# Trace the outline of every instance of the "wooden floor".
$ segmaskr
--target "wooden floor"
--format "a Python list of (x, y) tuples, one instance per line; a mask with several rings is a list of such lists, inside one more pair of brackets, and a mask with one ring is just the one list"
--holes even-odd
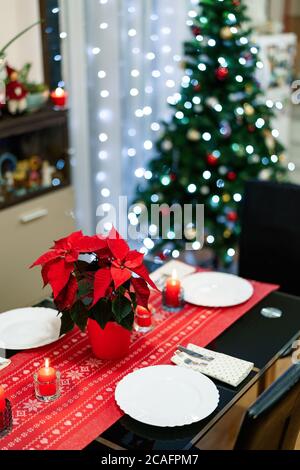
[[(245, 412), (250, 405), (254, 402), (259, 394), (271, 383), (291, 366), (291, 357), (279, 360), (273, 368), (269, 371), (263, 387), (256, 385), (250, 389), (232, 410), (214, 426), (213, 430), (208, 433), (196, 446), (198, 448), (202, 450), (232, 450), (234, 446)], [(300, 433), (298, 440), (295, 450), (300, 450)]]

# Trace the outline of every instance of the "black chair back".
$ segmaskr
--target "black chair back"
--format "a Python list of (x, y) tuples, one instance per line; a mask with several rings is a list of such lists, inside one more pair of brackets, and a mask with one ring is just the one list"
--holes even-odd
[(256, 181), (247, 182), (245, 193), (242, 217), (242, 231), (240, 241), (240, 250), (239, 273), (242, 277), (260, 281), (279, 284), (282, 291), (293, 295), (300, 296), (300, 186), (291, 184)]
[(234, 449), (241, 450), (294, 450), (300, 430), (300, 364), (294, 365), (270, 386), (247, 411)]

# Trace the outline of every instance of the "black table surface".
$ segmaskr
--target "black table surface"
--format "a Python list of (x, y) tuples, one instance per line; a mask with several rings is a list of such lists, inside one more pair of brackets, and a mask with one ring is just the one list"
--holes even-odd
[[(214, 380), (220, 392), (220, 401), (218, 407), (214, 413), (204, 420), (189, 426), (170, 428), (155, 427), (143, 424), (125, 416), (100, 436), (99, 442), (108, 447), (135, 450), (190, 450), (216, 423), (249, 389), (276, 361), (293, 343), (300, 335), (300, 298), (291, 296), (275, 291), (259, 303), (215, 340), (206, 348), (255, 363), (255, 368), (239, 387), (234, 388)], [(283, 311), (282, 318), (268, 319), (261, 315), (261, 310), (265, 307), (276, 307)], [(7, 357), (11, 357), (17, 351), (7, 351)], [(50, 302), (44, 301), (43, 306), (54, 306)]]
[[(120, 448), (134, 450), (190, 450), (216, 423), (252, 386), (300, 336), (300, 298), (291, 296), (275, 291), (258, 304), (215, 340), (206, 348), (255, 363), (255, 368), (243, 383), (239, 387), (234, 388), (214, 380), (220, 392), (220, 400), (217, 410), (206, 419), (198, 423), (188, 426), (172, 428), (162, 428), (145, 425), (125, 416), (109, 429), (100, 437), (100, 441), (113, 448)], [(269, 319), (261, 315), (261, 310), (265, 307), (277, 307), (284, 313), (281, 318)]]

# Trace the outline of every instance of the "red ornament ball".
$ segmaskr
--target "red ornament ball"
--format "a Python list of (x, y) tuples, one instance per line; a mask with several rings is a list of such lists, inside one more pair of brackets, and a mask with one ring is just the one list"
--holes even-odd
[(227, 215), (227, 220), (231, 222), (236, 222), (238, 219), (238, 214), (234, 211), (230, 211)]
[(254, 133), (256, 129), (255, 126), (251, 125), (248, 126), (248, 130), (250, 133)]
[(240, 0), (233, 0), (232, 3), (234, 6), (240, 6), (241, 3)]
[(211, 166), (216, 166), (218, 162), (218, 158), (212, 154), (208, 154), (207, 157), (207, 163)]
[(201, 30), (200, 27), (194, 26), (192, 28), (192, 32), (195, 37), (196, 37), (201, 34)]
[(202, 89), (201, 84), (198, 84), (194, 86), (194, 90), (197, 92), (201, 91), (201, 87)]
[(177, 178), (176, 174), (175, 173), (171, 173), (170, 175), (171, 181), (175, 181)]
[(229, 74), (229, 71), (227, 67), (218, 67), (216, 71), (216, 76), (219, 81), (223, 81), (227, 79)]
[(237, 175), (234, 171), (230, 171), (229, 173), (228, 171), (227, 178), (230, 181), (235, 181), (237, 177)]

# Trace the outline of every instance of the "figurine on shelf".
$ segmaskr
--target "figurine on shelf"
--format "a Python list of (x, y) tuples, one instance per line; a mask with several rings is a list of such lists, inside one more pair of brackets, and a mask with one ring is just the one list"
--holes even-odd
[(29, 189), (36, 189), (40, 187), (41, 186), (42, 178), (41, 176), (42, 162), (41, 158), (37, 156), (34, 156), (29, 159), (29, 168), (28, 181), (28, 185)]
[(48, 162), (47, 160), (43, 162), (42, 169), (42, 186), (45, 188), (51, 187), (52, 185), (53, 174), (54, 174), (56, 170), (55, 167), (50, 165), (49, 160)]
[(7, 107), (10, 114), (14, 115), (22, 113), (27, 109), (27, 99), (28, 92), (24, 85), (19, 81), (19, 77), (18, 72), (14, 69), (6, 65), (7, 73), (7, 80), (6, 91)]
[(28, 183), (29, 164), (28, 160), (22, 160), (17, 163), (17, 167), (14, 173), (13, 174), (14, 181), (14, 185), (17, 195), (21, 196), (22, 195), (26, 194)]

